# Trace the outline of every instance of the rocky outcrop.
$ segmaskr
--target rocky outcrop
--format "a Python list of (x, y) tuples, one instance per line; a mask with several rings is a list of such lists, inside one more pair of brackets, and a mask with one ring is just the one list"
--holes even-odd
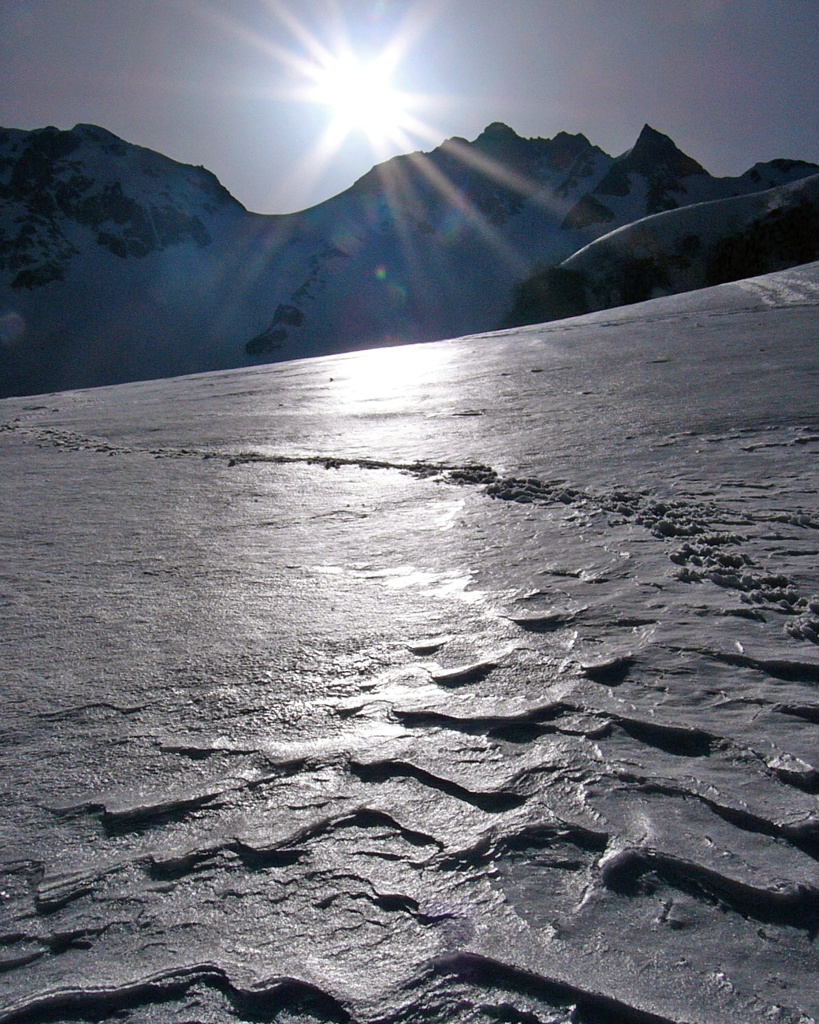
[(542, 269), (517, 286), (512, 307), (503, 322), (504, 327), (553, 320), (770, 273), (819, 259), (819, 174), (766, 191), (689, 206), (648, 217), (604, 235), (556, 267)]

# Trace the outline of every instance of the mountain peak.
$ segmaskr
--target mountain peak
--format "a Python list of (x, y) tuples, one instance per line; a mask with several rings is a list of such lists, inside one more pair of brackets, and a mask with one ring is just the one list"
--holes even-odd
[(489, 135), (496, 138), (504, 137), (509, 138), (519, 138), (516, 132), (510, 127), (504, 123), (496, 121), (487, 125), (482, 134), (481, 137)]
[(71, 132), (88, 138), (106, 142), (114, 142), (122, 144), (123, 140), (107, 129), (91, 123), (81, 123), (74, 124)]
[(649, 170), (655, 172), (660, 166), (679, 177), (707, 173), (699, 163), (681, 151), (670, 137), (658, 131), (646, 123), (643, 127), (634, 146), (622, 159), (630, 164), (630, 169), (646, 174)]
[(623, 197), (631, 194), (632, 186), (630, 178), (633, 174), (642, 177), (647, 183), (647, 213), (653, 213), (679, 206), (678, 194), (684, 189), (682, 179), (699, 174), (709, 177), (708, 172), (696, 161), (681, 151), (670, 137), (645, 124), (633, 148), (616, 159), (607, 173), (594, 190), (599, 195)]
[(509, 126), (501, 122), (491, 122), (475, 140), (473, 144), (480, 150), (499, 151), (507, 151), (517, 149), (529, 141), (520, 136)]
[(636, 144), (637, 147), (641, 144), (651, 144), (655, 145), (662, 144), (670, 144), (674, 146), (673, 140), (668, 136), (660, 132), (647, 123), (645, 123), (642, 128)]

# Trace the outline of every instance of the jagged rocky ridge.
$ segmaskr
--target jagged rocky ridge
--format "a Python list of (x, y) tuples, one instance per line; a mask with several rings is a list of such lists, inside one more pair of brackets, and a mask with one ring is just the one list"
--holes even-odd
[(544, 322), (728, 282), (804, 264), (819, 259), (819, 174), (757, 193), (692, 205), (647, 217), (602, 236), (557, 266), (540, 270), (517, 287), (513, 306), (503, 322), (505, 326)]
[(147, 378), (372, 346), (461, 335), (493, 328), (508, 310), (514, 286), (539, 266), (556, 265), (605, 232), (653, 213), (708, 200), (755, 192), (805, 177), (817, 168), (797, 161), (772, 161), (735, 178), (715, 179), (663, 135), (646, 126), (633, 149), (618, 159), (607, 155), (581, 135), (558, 134), (554, 139), (523, 139), (503, 124), (492, 124), (474, 142), (453, 138), (431, 153), (403, 155), (378, 166), (340, 195), (302, 213), (274, 217), (249, 213), (204, 169), (184, 166), (86, 124), (65, 132), (50, 127), (36, 131), (0, 130), (0, 396)]

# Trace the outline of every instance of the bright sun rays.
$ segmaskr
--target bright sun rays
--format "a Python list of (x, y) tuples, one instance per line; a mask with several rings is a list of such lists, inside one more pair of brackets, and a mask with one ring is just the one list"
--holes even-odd
[(367, 136), (375, 153), (383, 149), (386, 143), (396, 141), (409, 128), (410, 114), (408, 107), (413, 98), (397, 89), (392, 84), (393, 66), (388, 52), (366, 63), (350, 51), (338, 56), (334, 56), (310, 69), (310, 76), (315, 81), (306, 94), (310, 99), (327, 107), (332, 113), (334, 122), (330, 127), (335, 135), (348, 134), (359, 129)]
[[(208, 15), (263, 55), (269, 65), (269, 80), (254, 94), (278, 102), (305, 104), (305, 148), (294, 160), (292, 172), (281, 184), (283, 192), (307, 194), (341, 156), (348, 142), (367, 140), (386, 205), (398, 212), (411, 207), (416, 194), (419, 207), (444, 209), (436, 224), (442, 246), (455, 244), (462, 233), (478, 237), (520, 278), (529, 268), (461, 182), (475, 178), (538, 203), (538, 185), (483, 150), (477, 150), (460, 138), (443, 142), (430, 119), (447, 107), (469, 103), (469, 98), (418, 91), (415, 87), (424, 67), (417, 57), (441, 7), (439, 0), (413, 0), (400, 4), (401, 16), (382, 21), (391, 0), (375, 0), (361, 5), (357, 19), (353, 22), (335, 0), (326, 0), (326, 18), (310, 23), (294, 0), (260, 0), (268, 18), (265, 25), (243, 23), (207, 5)], [(403, 276), (392, 277), (384, 260), (369, 271), (405, 301), (410, 288), (424, 276), (424, 263), (415, 259), (416, 242), (410, 218), (396, 214), (394, 221)], [(443, 161), (418, 150), (446, 150)], [(406, 154), (405, 161), (389, 161), (398, 154)]]
[[(270, 59), (270, 83), (261, 93), (276, 101), (301, 101), (323, 116), (324, 126), (297, 161), (283, 191), (306, 191), (325, 174), (352, 135), (366, 137), (376, 165), (398, 154), (410, 154), (427, 146), (437, 148), (443, 139), (430, 120), (439, 111), (463, 103), (465, 98), (406, 89), (401, 84), (411, 77), (418, 44), (432, 28), (441, 5), (430, 0), (418, 0), (402, 5), (403, 17), (393, 22), (391, 34), (383, 36), (378, 48), (363, 43), (362, 25), (351, 23), (335, 0), (327, 0), (327, 15), (320, 35), (294, 12), (299, 9), (292, 0), (262, 0), (274, 29), (253, 28), (207, 6), (208, 16)], [(486, 156), (476, 155), (459, 140), (450, 140), (450, 154), (487, 177), (527, 196), (532, 196), (532, 184)], [(452, 197), (453, 185), (435, 168), (416, 160), (419, 169), (429, 180), (429, 184), (459, 206), (464, 197)], [(479, 211), (470, 207), (464, 213), (491, 242), (496, 233)], [(370, 15), (360, 14), (359, 22), (378, 22), (390, 0), (373, 0)]]
[(283, 0), (266, 0), (266, 7), (293, 40), (289, 46), (231, 22), (230, 27), (271, 57), (271, 82), (278, 78), (280, 84), (270, 86), (270, 95), (277, 99), (304, 101), (326, 117), (324, 130), (294, 170), (294, 182), (305, 184), (318, 180), (351, 136), (359, 133), (367, 139), (376, 163), (417, 148), (420, 143), (439, 143), (439, 134), (422, 118), (446, 100), (400, 88), (401, 69), (417, 40), (430, 28), (433, 7), (422, 0), (406, 9), (406, 14), (378, 50), (357, 45), (339, 9), (329, 5), (336, 15), (330, 18), (321, 38), (305, 24)]

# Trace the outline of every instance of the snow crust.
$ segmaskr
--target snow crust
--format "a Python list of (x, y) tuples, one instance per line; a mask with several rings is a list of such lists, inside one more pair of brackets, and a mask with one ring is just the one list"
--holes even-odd
[(817, 1019), (819, 635), (819, 348), (819, 263), (802, 269), (556, 323), (444, 342), (0, 402), (3, 772), (0, 1021), (377, 1021), (806, 1024)]

